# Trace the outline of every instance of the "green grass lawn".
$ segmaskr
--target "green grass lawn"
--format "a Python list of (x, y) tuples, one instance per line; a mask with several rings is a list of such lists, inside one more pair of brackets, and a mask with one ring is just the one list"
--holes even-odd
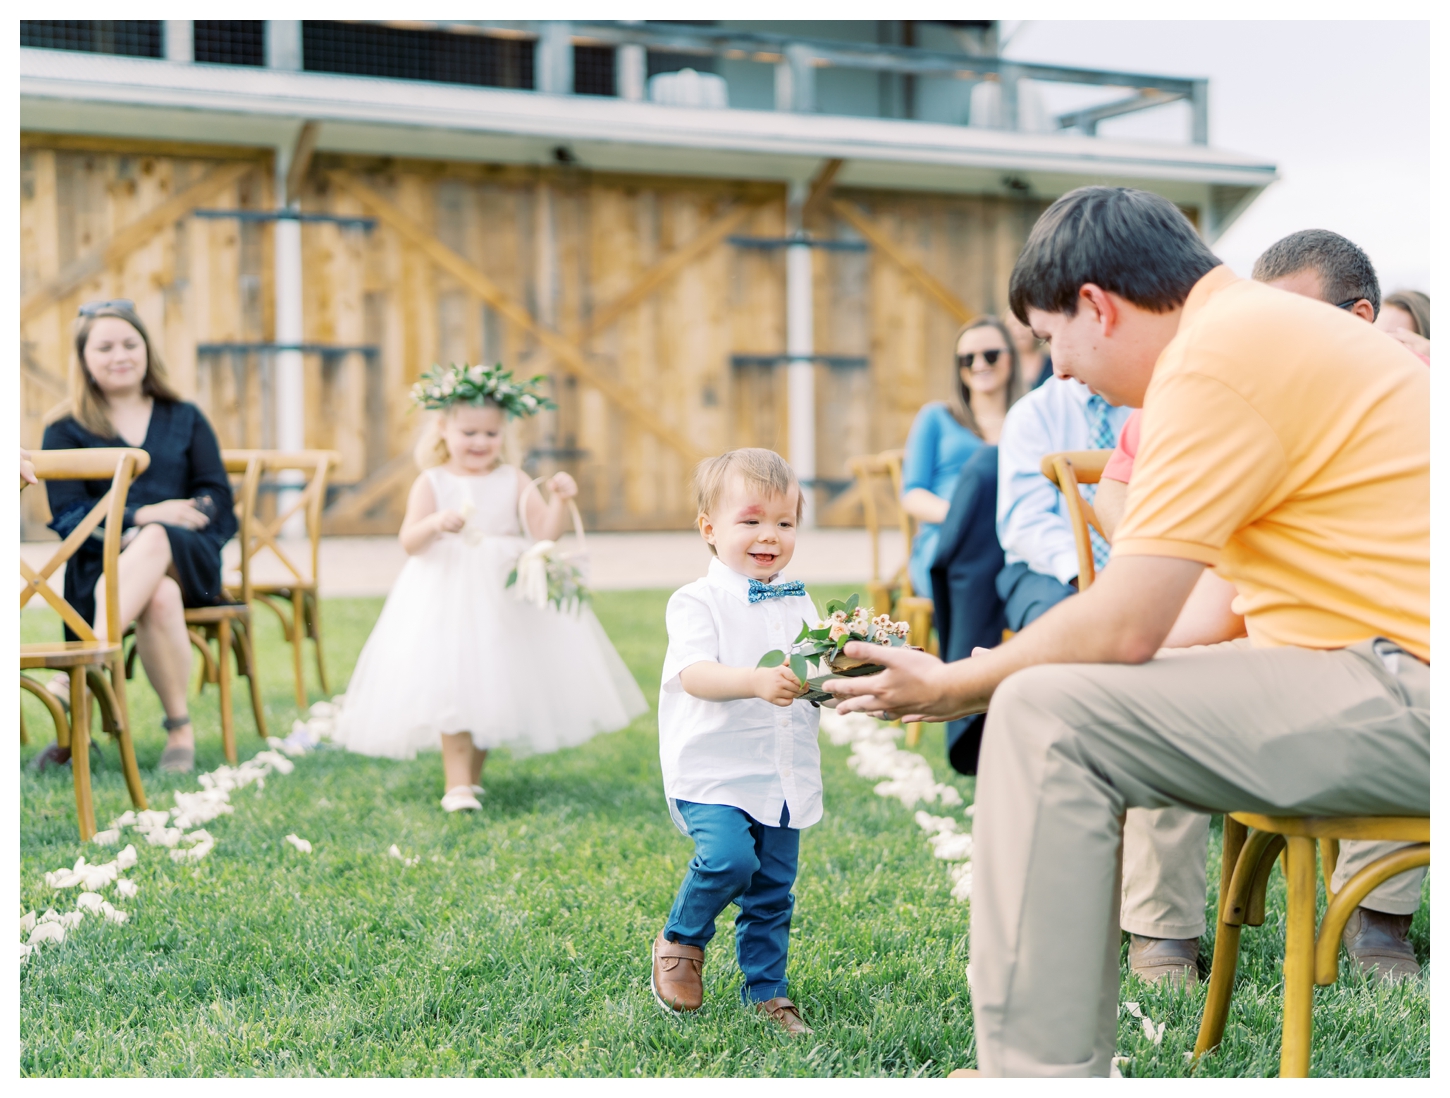
[[(803, 835), (790, 968), (791, 990), (816, 1036), (791, 1042), (740, 1007), (729, 909), (707, 954), (705, 1008), (689, 1019), (662, 1014), (647, 989), (649, 941), (662, 924), (692, 847), (672, 826), (663, 805), (653, 713), (624, 730), (554, 756), (489, 759), (483, 812), (445, 816), (437, 754), (403, 764), (320, 750), (260, 790), (234, 793), (235, 813), (207, 825), (219, 843), (196, 868), (174, 866), (163, 849), (140, 845), (130, 923), (117, 927), (89, 917), (62, 945), (43, 947), (21, 969), (21, 1071), (28, 1075), (933, 1076), (976, 1062), (966, 970), (969, 908), (950, 899), (950, 877), (899, 801), (880, 798), (845, 765), (849, 750), (823, 743), (827, 816)], [(1316, 996), (1314, 1070), (1325, 1076), (1428, 1076), (1429, 983), (1374, 990), (1346, 974)], [(1200, 1075), (1276, 1074), (1283, 928), (1283, 881), (1276, 875), (1267, 925), (1248, 931), (1224, 1047), (1197, 1067)], [(70, 772), (20, 770), (22, 910), (73, 907), (75, 890), (54, 895), (41, 883), (45, 870), (114, 856), (77, 843)], [(1145, 1039), (1136, 1020), (1123, 1016), (1118, 1046), (1130, 1075), (1185, 1075), (1205, 991), (1151, 990), (1126, 977), (1122, 994), (1167, 1028), (1160, 1047)], [(595, 610), (653, 704), (664, 647), (664, 591), (599, 593)], [(154, 770), (164, 740), (156, 698), (139, 676), (129, 693), (143, 778), (152, 807), (169, 807), (172, 790), (196, 788), (195, 778), (161, 778)], [(324, 605), (328, 663), (341, 691), (382, 600), (332, 600)], [(285, 736), (294, 717), (288, 653), (274, 619), (260, 618), (258, 642), (271, 731)], [(100, 825), (129, 807), (115, 748), (106, 741), (94, 777)], [(214, 689), (193, 703), (200, 770), (223, 763)], [(28, 698), (26, 762), (50, 736), (42, 708)], [(238, 745), (244, 758), (260, 748), (244, 695), (237, 704)], [(948, 777), (939, 727), (928, 727), (920, 746), (941, 779)], [(23, 636), (54, 636), (59, 626), (47, 610), (22, 615)], [(1412, 930), (1422, 960), (1428, 961), (1428, 902)], [(293, 831), (315, 848), (305, 857), (280, 840)], [(421, 862), (409, 867), (385, 854), (392, 843)], [(954, 779), (969, 802), (972, 780)]]

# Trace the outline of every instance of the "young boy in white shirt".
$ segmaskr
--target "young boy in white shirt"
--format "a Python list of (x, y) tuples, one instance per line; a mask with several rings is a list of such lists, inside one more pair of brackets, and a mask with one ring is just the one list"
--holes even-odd
[(815, 626), (819, 615), (802, 584), (778, 579), (792, 557), (803, 500), (800, 486), (786, 460), (768, 449), (739, 449), (702, 462), (694, 475), (699, 529), (714, 555), (706, 576), (674, 592), (667, 607), (668, 644), (658, 714), (664, 786), (673, 821), (695, 842), (695, 852), (664, 928), (653, 943), (651, 988), (662, 1008), (690, 1012), (702, 1005), (704, 948), (714, 934), (714, 920), (732, 901), (738, 905), (737, 954), (743, 976), (742, 999), (795, 1035), (811, 1033), (787, 995), (786, 963), (801, 829), (821, 820), (822, 798), (817, 708), (800, 697), (804, 687), (787, 666), (756, 667), (767, 650), (789, 648), (804, 620)]

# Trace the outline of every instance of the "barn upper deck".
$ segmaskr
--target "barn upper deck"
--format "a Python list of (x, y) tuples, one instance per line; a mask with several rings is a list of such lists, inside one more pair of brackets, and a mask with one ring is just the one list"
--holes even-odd
[[(809, 180), (823, 159), (842, 159), (839, 186), (982, 194), (1024, 192), (1049, 199), (1088, 181), (1148, 186), (1201, 213), (1201, 227), (1212, 240), (1276, 177), (1274, 165), (1210, 147), (1207, 80), (1024, 63), (996, 56), (996, 25), (853, 22), (713, 25), (536, 22), (408, 23), (135, 21), (132, 31), (84, 34), (47, 23), (28, 23), (21, 40), (55, 48), (21, 48), (20, 75), (22, 129), (213, 142), (289, 147), (302, 120), (315, 120), (318, 151), (519, 164), (575, 164), (590, 170), (794, 182)], [(1096, 135), (1100, 122), (1147, 110), (1179, 116), (1182, 142), (1130, 140)]]

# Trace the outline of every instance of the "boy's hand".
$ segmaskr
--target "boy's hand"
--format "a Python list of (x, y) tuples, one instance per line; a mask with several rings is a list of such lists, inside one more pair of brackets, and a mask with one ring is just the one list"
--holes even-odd
[(755, 668), (751, 674), (751, 682), (755, 692), (755, 696), (777, 706), (787, 707), (803, 694), (803, 685), (786, 664), (771, 668)]
[(456, 510), (441, 510), (435, 513), (436, 528), (439, 532), (456, 533), (462, 530), (465, 525), (465, 518)]

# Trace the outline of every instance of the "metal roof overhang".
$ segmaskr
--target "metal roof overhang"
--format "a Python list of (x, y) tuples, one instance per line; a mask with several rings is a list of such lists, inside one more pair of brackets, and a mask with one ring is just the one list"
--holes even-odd
[(600, 172), (650, 173), (789, 182), (810, 179), (823, 159), (842, 158), (837, 186), (960, 193), (1006, 193), (1008, 176), (1048, 199), (1092, 182), (1142, 186), (1203, 210), (1210, 239), (1220, 233), (1277, 175), (1274, 165), (1205, 146), (1115, 140), (1069, 133), (1033, 134), (900, 120), (733, 109), (693, 109), (604, 98), (132, 58), (21, 48), (19, 66), (22, 130), (288, 148), (303, 120), (319, 121), (318, 150), (344, 153), (524, 164), (553, 164), (562, 144), (583, 167)]

